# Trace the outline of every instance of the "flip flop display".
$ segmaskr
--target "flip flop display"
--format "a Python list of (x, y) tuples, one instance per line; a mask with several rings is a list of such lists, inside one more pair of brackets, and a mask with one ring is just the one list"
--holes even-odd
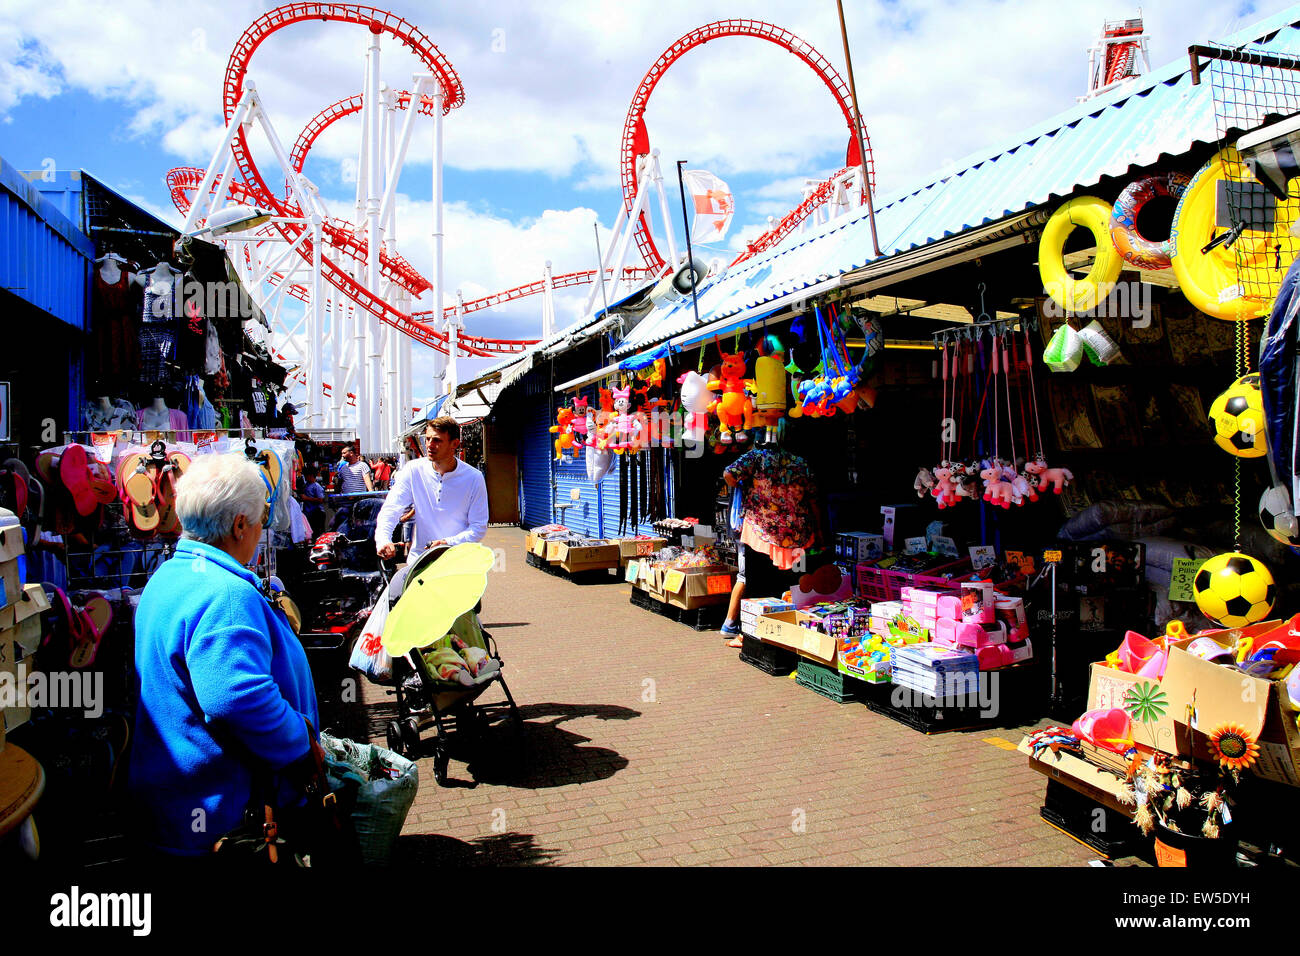
[(83, 669), (92, 665), (96, 658), (103, 638), (111, 626), (113, 619), (112, 605), (102, 595), (96, 595), (88, 600), (82, 609), (72, 612), (80, 618), (79, 639), (72, 649), (69, 661), (70, 666), (75, 669)]
[(59, 476), (64, 485), (72, 496), (77, 513), (83, 517), (91, 515), (99, 504), (92, 486), (91, 473), (89, 461), (84, 448), (76, 443), (66, 447), (60, 456), (58, 468)]
[(64, 535), (72, 533), (75, 528), (76, 511), (72, 497), (59, 477), (59, 454), (53, 451), (41, 452), (36, 461), (36, 468), (46, 494), (45, 507), (47, 522), (54, 533)]

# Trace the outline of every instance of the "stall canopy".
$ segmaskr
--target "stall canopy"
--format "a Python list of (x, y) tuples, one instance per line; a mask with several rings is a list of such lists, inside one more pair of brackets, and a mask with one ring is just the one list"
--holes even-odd
[[(622, 358), (667, 341), (689, 345), (678, 337), (695, 328), (712, 335), (720, 320), (735, 318), (738, 324), (752, 324), (775, 310), (830, 290), (873, 282), (879, 286), (926, 262), (934, 269), (997, 244), (1003, 246), (1026, 240), (1024, 233), (1042, 221), (1046, 207), (1108, 177), (1119, 178), (1218, 139), (1211, 81), (1194, 85), (1186, 56), (1120, 90), (1076, 106), (995, 147), (974, 153), (925, 184), (883, 198), (875, 212), (882, 256), (874, 256), (866, 212), (836, 220), (819, 230), (712, 278), (698, 290), (699, 321), (689, 297), (648, 316), (611, 354)], [(1277, 53), (1300, 53), (1300, 7), (1294, 7), (1220, 42), (1230, 47), (1252, 43)], [(1284, 97), (1265, 86), (1254, 99), (1260, 124), (1268, 113), (1290, 113)]]

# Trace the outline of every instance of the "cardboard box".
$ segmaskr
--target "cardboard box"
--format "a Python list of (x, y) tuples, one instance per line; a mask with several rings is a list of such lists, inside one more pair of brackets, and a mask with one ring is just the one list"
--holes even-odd
[(688, 610), (729, 602), (735, 579), (735, 572), (727, 566), (712, 566), (699, 568), (673, 569), (662, 572), (661, 585), (666, 600), (670, 605)]
[(667, 539), (661, 538), (653, 538), (649, 539), (624, 539), (609, 542), (612, 544), (617, 543), (620, 551), (620, 567), (625, 567), (628, 561), (635, 558), (649, 556), (667, 546)]
[(1126, 700), (1137, 685), (1143, 684), (1152, 685), (1165, 695), (1165, 710), (1156, 720), (1144, 723), (1134, 720), (1133, 734), (1136, 743), (1171, 754), (1180, 753), (1175, 740), (1175, 729), (1172, 711), (1177, 705), (1160, 682), (1111, 668), (1099, 663), (1093, 663), (1091, 671), (1086, 711), (1111, 708), (1126, 709)]
[[(1171, 648), (1165, 675), (1161, 685), (1169, 700), (1170, 718), (1174, 725), (1174, 739), (1179, 754), (1210, 761), (1209, 734), (1222, 724), (1231, 722), (1242, 727), (1259, 744), (1260, 754), (1251, 772), (1260, 777), (1293, 786), (1300, 786), (1300, 733), (1297, 729), (1295, 712), (1291, 709), (1284, 682), (1253, 677), (1234, 668), (1208, 662), (1187, 652), (1184, 648), (1189, 641), (1182, 641)], [(1188, 702), (1194, 699), (1196, 708), (1189, 714)]]
[(619, 564), (620, 552), (616, 545), (604, 543), (599, 545), (581, 546), (561, 544), (559, 561), (561, 568), (569, 572), (576, 572), (616, 568)]
[(1131, 819), (1135, 809), (1133, 805), (1124, 803), (1122, 798), (1125, 791), (1125, 782), (1118, 776), (1069, 753), (1061, 752), (1054, 754), (1049, 750), (1043, 751), (1039, 760), (1034, 757), (1026, 735), (1016, 750), (1028, 757), (1030, 767), (1048, 778), (1059, 782), (1113, 811)]
[(569, 542), (565, 540), (549, 540), (545, 544), (544, 558), (551, 563), (558, 563), (561, 559), (562, 549), (567, 550)]
[(835, 555), (838, 561), (855, 565), (861, 562), (878, 559), (883, 556), (885, 548), (885, 540), (883, 535), (863, 532), (841, 532), (836, 537)]
[(797, 611), (787, 611), (765, 616), (759, 619), (756, 625), (756, 635), (761, 641), (794, 650), (802, 655), (827, 664), (836, 664), (837, 642), (835, 638), (823, 632), (800, 626)]
[(546, 553), (546, 539), (540, 536), (533, 535), (530, 547), (531, 553), (544, 558)]
[(0, 563), (0, 577), (3, 581), (3, 599), (0, 604), (6, 607), (17, 602), (22, 597), (23, 589), (20, 581), (17, 558)]

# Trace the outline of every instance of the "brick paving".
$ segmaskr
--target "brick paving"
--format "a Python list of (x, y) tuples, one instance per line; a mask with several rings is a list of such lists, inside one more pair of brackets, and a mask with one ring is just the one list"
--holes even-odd
[[(837, 705), (783, 677), (772, 677), (738, 660), (716, 632), (699, 632), (631, 605), (625, 582), (578, 585), (525, 565), (522, 530), (491, 529), (485, 543), (504, 552), (504, 568), (491, 575), (480, 618), (499, 643), (510, 687), (525, 723), (521, 741), (514, 745), (496, 687), (486, 693), (492, 725), (476, 747), (464, 737), (453, 743), (449, 787), (435, 784), (431, 757), (420, 759), (421, 786), (399, 844), (400, 860), (460, 865), (1003, 865), (1080, 866), (1097, 855), (1039, 820), (1046, 779), (1029, 768), (1025, 757), (987, 742), (986, 737), (1018, 743), (1023, 727), (924, 735), (855, 703)], [(395, 707), (383, 688), (366, 685), (361, 698), (367, 729), (377, 743)]]

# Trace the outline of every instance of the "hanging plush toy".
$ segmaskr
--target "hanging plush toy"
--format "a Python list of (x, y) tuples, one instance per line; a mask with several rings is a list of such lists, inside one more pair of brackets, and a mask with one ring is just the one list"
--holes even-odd
[(946, 460), (939, 463), (933, 471), (934, 484), (931, 493), (935, 498), (940, 509), (948, 507), (956, 503), (957, 499), (957, 485), (953, 478), (953, 463)]
[(1010, 508), (1014, 493), (1013, 485), (1005, 479), (1005, 466), (1001, 459), (991, 459), (984, 462), (979, 474), (984, 483), (984, 489), (983, 500), (999, 507)]
[(609, 448), (610, 439), (609, 428), (616, 415), (614, 405), (613, 392), (602, 387), (599, 391), (601, 409), (594, 417), (595, 429), (593, 433), (589, 425), (589, 440), (592, 446), (604, 450)]
[(708, 414), (713, 396), (708, 389), (708, 380), (696, 372), (688, 370), (676, 380), (681, 387), (680, 398), (683, 417), (683, 441), (697, 445), (705, 440), (708, 429)]
[(710, 404), (710, 412), (716, 413), (720, 424), (719, 440), (723, 443), (742, 442), (748, 439), (747, 429), (752, 427), (753, 405), (746, 391), (746, 383), (744, 378), (745, 366), (743, 353), (730, 354), (722, 353), (723, 359), (719, 379), (708, 383), (711, 390), (721, 390), (721, 397)]
[(627, 451), (638, 452), (641, 446), (641, 421), (631, 413), (631, 386), (612, 390), (614, 416), (606, 427), (607, 446), (617, 454), (621, 454)]
[(557, 411), (557, 425), (550, 427), (549, 432), (559, 434), (555, 442), (555, 461), (562, 460), (564, 450), (569, 450), (575, 459), (578, 455), (578, 449), (574, 447), (574, 431), (573, 427), (574, 413), (572, 409), (566, 406), (561, 408)]
[(579, 450), (589, 444), (589, 431), (588, 418), (590, 410), (588, 400), (584, 397), (578, 397), (574, 403), (574, 416), (572, 427), (575, 439), (575, 457)]
[(914, 482), (914, 489), (917, 493), (918, 498), (924, 498), (935, 486), (935, 478), (931, 470), (925, 467), (920, 467)]

